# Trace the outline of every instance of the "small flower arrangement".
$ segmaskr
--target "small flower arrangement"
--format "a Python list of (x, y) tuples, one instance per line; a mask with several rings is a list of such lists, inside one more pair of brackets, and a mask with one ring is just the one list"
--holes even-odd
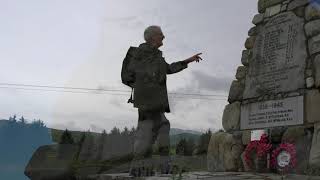
[(268, 141), (268, 136), (265, 134), (263, 134), (260, 139), (261, 140), (255, 140), (250, 142), (247, 146), (244, 152), (244, 158), (247, 165), (252, 169), (253, 164), (252, 153), (255, 152), (257, 156), (257, 158), (265, 158), (268, 152), (270, 152), (272, 146)]
[(284, 151), (290, 154), (290, 161), (289, 165), (288, 165), (283, 168), (283, 171), (287, 172), (289, 169), (290, 168), (295, 168), (297, 164), (296, 153), (296, 148), (294, 144), (290, 143), (281, 143), (279, 147), (275, 149), (272, 153), (271, 160), (270, 165), (271, 163), (271, 167), (276, 168), (278, 167), (277, 160), (278, 155), (283, 151)]

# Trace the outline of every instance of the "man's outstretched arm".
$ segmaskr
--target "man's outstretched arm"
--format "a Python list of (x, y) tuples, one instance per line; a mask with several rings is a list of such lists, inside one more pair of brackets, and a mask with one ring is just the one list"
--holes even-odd
[(195, 61), (198, 62), (203, 59), (199, 56), (203, 53), (199, 53), (195, 55), (182, 61), (175, 62), (171, 64), (167, 64), (167, 74), (171, 74), (179, 72), (184, 69), (188, 67), (188, 64)]

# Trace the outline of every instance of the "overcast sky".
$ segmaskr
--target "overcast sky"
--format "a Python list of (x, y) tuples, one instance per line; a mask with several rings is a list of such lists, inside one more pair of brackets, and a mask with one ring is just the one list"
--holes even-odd
[[(0, 0), (0, 83), (9, 83), (52, 86), (58, 86), (109, 89), (130, 91), (130, 89), (121, 84), (120, 73), (123, 58), (130, 46), (137, 46), (143, 42), (143, 30), (150, 25), (160, 25), (165, 35), (164, 46), (160, 48), (165, 58), (168, 63), (185, 59), (198, 52), (202, 52), (203, 63), (190, 63), (189, 68), (177, 74), (168, 76), (168, 91), (178, 93), (215, 94), (227, 96), (231, 82), (235, 75), (236, 69), (241, 63), (241, 55), (247, 35), (248, 30), (253, 26), (251, 20), (257, 12), (257, 0), (235, 0), (229, 1), (201, 0), (83, 0)], [(2, 88), (7, 86), (0, 85), (0, 119), (6, 119), (16, 113), (18, 117), (23, 116), (27, 119), (41, 119), (50, 127), (62, 129), (100, 131), (104, 129), (108, 131), (115, 126), (119, 128), (137, 126), (137, 109), (126, 103), (130, 95), (117, 95), (108, 93), (96, 94), (28, 90)], [(171, 123), (171, 127), (196, 130), (215, 129), (222, 128), (221, 120), (224, 107), (227, 103), (227, 97), (200, 97), (205, 99), (193, 99), (170, 94), (169, 99), (172, 112), (166, 115)]]

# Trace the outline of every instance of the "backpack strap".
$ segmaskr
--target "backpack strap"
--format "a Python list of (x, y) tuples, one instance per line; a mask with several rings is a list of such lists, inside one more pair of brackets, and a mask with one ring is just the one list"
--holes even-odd
[(128, 103), (134, 103), (133, 96), (133, 92), (134, 88), (131, 88), (131, 95), (127, 102)]

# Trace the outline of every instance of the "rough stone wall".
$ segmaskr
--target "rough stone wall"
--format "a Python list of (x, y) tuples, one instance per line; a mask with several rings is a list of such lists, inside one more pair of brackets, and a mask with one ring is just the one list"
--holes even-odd
[[(245, 147), (250, 141), (250, 129), (241, 129), (241, 106), (248, 104), (273, 100), (280, 100), (292, 97), (303, 96), (303, 124), (298, 127), (291, 127), (285, 126), (271, 128), (272, 141), (277, 143), (289, 139), (294, 139), (296, 143), (299, 157), (302, 153), (304, 158), (298, 158), (298, 164), (301, 163), (296, 171), (298, 173), (306, 173), (309, 169), (320, 168), (320, 90), (320, 0), (258, 0), (258, 13), (253, 17), (252, 22), (254, 25), (248, 32), (248, 37), (245, 41), (241, 59), (242, 66), (238, 67), (234, 80), (231, 85), (228, 100), (229, 104), (225, 107), (222, 120), (223, 127), (226, 132), (232, 134), (241, 132), (242, 136), (242, 143)], [(278, 66), (278, 62), (271, 64), (267, 62), (261, 65), (257, 63), (255, 58), (258, 58), (259, 52), (265, 52), (266, 47), (265, 36), (269, 36), (268, 31), (277, 30), (277, 23), (282, 24), (288, 23), (283, 29), (291, 33), (288, 37), (293, 41), (291, 49), (286, 46), (286, 50), (280, 50), (266, 56), (272, 56), (279, 61), (291, 61), (298, 63), (300, 67), (291, 66), (297, 70), (289, 70), (287, 80), (283, 81), (280, 78), (279, 82), (284, 82), (280, 88), (273, 88), (257, 87), (259, 85), (252, 76), (255, 72), (261, 71), (272, 66)], [(281, 49), (274, 43), (270, 43), (269, 49), (276, 48)], [(214, 144), (210, 144), (210, 150), (214, 149)], [(292, 57), (288, 57), (288, 51), (291, 51)], [(211, 154), (217, 152), (208, 152), (208, 158)], [(280, 74), (274, 78), (282, 77)], [(273, 76), (268, 80), (274, 80)], [(298, 128), (299, 134), (295, 133)], [(284, 37), (280, 37), (281, 42)], [(290, 62), (286, 62), (290, 67)], [(212, 139), (216, 139), (214, 134)], [(288, 18), (293, 21), (287, 21)], [(247, 76), (251, 73), (251, 77)], [(282, 46), (280, 41), (279, 46)], [(296, 39), (292, 38), (293, 35)]]
[(209, 151), (207, 158), (207, 167), (209, 171), (237, 171), (242, 168), (241, 158), (241, 154), (243, 150), (243, 146), (241, 142), (241, 137), (237, 136), (236, 134), (232, 134), (224, 132), (217, 132), (212, 137), (209, 144), (208, 149), (208, 153)]

